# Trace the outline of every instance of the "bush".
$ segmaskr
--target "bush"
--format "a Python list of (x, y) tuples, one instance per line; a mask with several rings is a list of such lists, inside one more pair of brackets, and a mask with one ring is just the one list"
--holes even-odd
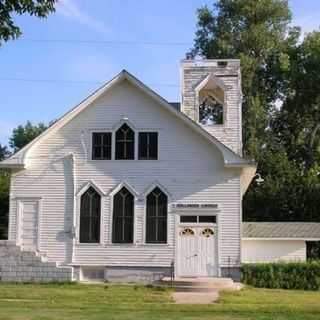
[(246, 264), (242, 265), (242, 282), (246, 284), (261, 288), (284, 289), (320, 290), (320, 261), (312, 261), (310, 262), (290, 262), (268, 263)]

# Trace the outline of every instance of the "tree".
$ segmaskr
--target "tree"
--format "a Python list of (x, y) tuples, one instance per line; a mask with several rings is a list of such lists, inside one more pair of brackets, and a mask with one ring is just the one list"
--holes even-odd
[(4, 160), (6, 158), (10, 155), (10, 153), (7, 147), (8, 146), (2, 146), (0, 143), (0, 161)]
[(13, 15), (18, 15), (27, 14), (35, 16), (41, 18), (45, 18), (51, 13), (55, 11), (54, 5), (57, 0), (0, 0), (0, 46), (3, 41), (5, 42), (11, 39), (15, 39), (19, 37), (22, 33), (21, 29), (15, 24), (13, 19)]
[(268, 73), (267, 63), (273, 57), (279, 57), (276, 62), (282, 64), (286, 63), (286, 55), (282, 52), (291, 19), (291, 14), (286, 0), (219, 0), (211, 11), (207, 6), (198, 9), (198, 27), (194, 47), (191, 51), (191, 56), (199, 55), (206, 58), (240, 58), (242, 69), (242, 83), (244, 96), (243, 107), (244, 145), (244, 153), (252, 157), (259, 158), (261, 148), (264, 144), (264, 132), (269, 122), (269, 113), (273, 111), (275, 102), (278, 97), (277, 87), (268, 85), (269, 80), (275, 81)]
[(38, 125), (34, 125), (29, 121), (24, 125), (19, 125), (17, 128), (13, 129), (13, 133), (9, 140), (9, 144), (15, 153), (16, 152), (18, 151), (27, 144), (44, 131), (47, 127), (42, 123), (36, 124)]
[(4, 170), (0, 170), (0, 239), (7, 239), (8, 218), (9, 204), (9, 193), (10, 179), (10, 173)]
[[(47, 128), (42, 122), (37, 125), (32, 125), (32, 123), (28, 121), (24, 126), (20, 125), (12, 131), (13, 133), (9, 141), (10, 146), (13, 150), (15, 152), (19, 150), (40, 134)], [(8, 222), (9, 200), (10, 176), (9, 172), (4, 170), (0, 170), (0, 239), (6, 239), (7, 237)], [(2, 160), (8, 156), (9, 156), (9, 152), (6, 146), (0, 146), (0, 160)]]
[(273, 129), (279, 136), (288, 153), (289, 159), (295, 162), (305, 174), (320, 164), (320, 32), (312, 32), (305, 37), (302, 43), (291, 49), (289, 53), (290, 65), (287, 71), (284, 75), (284, 93), (285, 99), (282, 107), (279, 111), (275, 120), (272, 125)]

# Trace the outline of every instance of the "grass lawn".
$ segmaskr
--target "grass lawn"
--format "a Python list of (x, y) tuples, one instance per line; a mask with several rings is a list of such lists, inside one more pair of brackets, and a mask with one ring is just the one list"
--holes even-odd
[(281, 320), (320, 319), (320, 292), (293, 291), (258, 289), (245, 289), (240, 292), (229, 292), (223, 293), (219, 302), (214, 305), (174, 305), (170, 299), (170, 291), (155, 288), (132, 286), (94, 285), (72, 284), (61, 285), (57, 284), (44, 285), (25, 284), (0, 284), (0, 320), (85, 320), (119, 320), (134, 319), (145, 320), (162, 319), (167, 320), (176, 319), (191, 320), (195, 319), (236, 320), (240, 319), (257, 320), (269, 320), (274, 319)]

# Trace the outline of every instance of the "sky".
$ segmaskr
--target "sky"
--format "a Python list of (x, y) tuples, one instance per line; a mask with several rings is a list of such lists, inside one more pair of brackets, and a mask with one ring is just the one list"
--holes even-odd
[[(7, 144), (13, 128), (29, 120), (34, 123), (42, 122), (47, 123), (59, 117), (78, 103), (103, 83), (110, 79), (123, 69), (126, 69), (169, 101), (179, 101), (179, 65), (181, 60), (192, 46), (196, 27), (196, 9), (206, 4), (211, 8), (214, 1), (200, 0), (60, 0), (56, 8), (56, 12), (45, 19), (26, 16), (15, 17), (15, 21), (22, 28), (23, 36), (17, 40), (6, 42), (0, 49), (0, 144)], [(318, 29), (320, 24), (320, 0), (289, 0), (290, 6), (293, 13), (293, 24), (301, 26), (304, 32)]]

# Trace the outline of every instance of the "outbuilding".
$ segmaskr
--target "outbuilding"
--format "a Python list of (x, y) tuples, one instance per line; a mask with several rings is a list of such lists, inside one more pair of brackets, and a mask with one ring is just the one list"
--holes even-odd
[(320, 223), (290, 222), (243, 222), (242, 237), (242, 262), (246, 263), (267, 262), (290, 261), (306, 261), (307, 257), (307, 243), (309, 242), (320, 241)]

